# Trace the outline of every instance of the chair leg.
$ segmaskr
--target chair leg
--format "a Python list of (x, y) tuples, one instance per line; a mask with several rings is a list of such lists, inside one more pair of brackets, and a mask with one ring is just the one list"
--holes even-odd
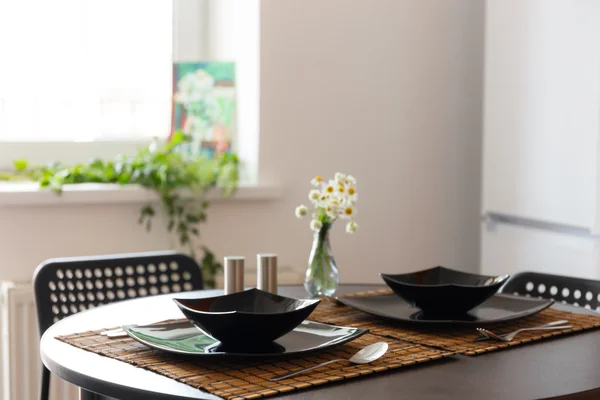
[(44, 366), (42, 366), (42, 375), (40, 391), (40, 400), (47, 400), (49, 399), (50, 377), (50, 371)]

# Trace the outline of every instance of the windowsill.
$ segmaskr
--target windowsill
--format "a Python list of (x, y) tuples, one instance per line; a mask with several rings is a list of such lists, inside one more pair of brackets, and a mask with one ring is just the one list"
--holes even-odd
[[(119, 204), (156, 202), (160, 200), (154, 191), (136, 185), (98, 184), (75, 184), (67, 185), (63, 188), (63, 192), (59, 195), (49, 190), (40, 189), (38, 183), (28, 182), (0, 182), (0, 207), (49, 206), (106, 204)], [(208, 193), (208, 200), (215, 201), (237, 201), (276, 200), (282, 198), (283, 192), (282, 187), (274, 185), (246, 184), (240, 184), (236, 193), (229, 198), (225, 198), (217, 188)]]

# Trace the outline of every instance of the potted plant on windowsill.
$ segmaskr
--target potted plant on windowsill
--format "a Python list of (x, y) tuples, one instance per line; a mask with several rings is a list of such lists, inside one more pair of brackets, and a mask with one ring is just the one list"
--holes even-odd
[[(168, 218), (167, 229), (175, 233), (181, 246), (188, 248), (192, 256), (196, 257), (196, 244), (193, 239), (200, 236), (199, 224), (206, 221), (206, 211), (209, 204), (205, 196), (210, 189), (220, 188), (225, 196), (230, 196), (237, 190), (239, 177), (238, 162), (237, 155), (230, 153), (221, 153), (212, 158), (201, 155), (191, 155), (178, 151), (180, 147), (188, 143), (191, 138), (177, 131), (168, 143), (160, 143), (156, 140), (132, 156), (119, 156), (112, 160), (94, 160), (89, 163), (67, 166), (57, 162), (46, 166), (32, 166), (25, 160), (14, 161), (15, 171), (11, 173), (0, 176), (0, 180), (26, 180), (39, 182), (40, 186), (60, 194), (64, 185), (85, 183), (134, 184), (153, 190), (158, 194), (163, 209)], [(200, 262), (207, 287), (214, 287), (216, 275), (222, 267), (212, 252), (204, 245), (201, 249), (204, 254)], [(139, 221), (149, 231), (152, 227), (151, 223), (157, 212), (152, 204), (148, 204), (141, 207)]]

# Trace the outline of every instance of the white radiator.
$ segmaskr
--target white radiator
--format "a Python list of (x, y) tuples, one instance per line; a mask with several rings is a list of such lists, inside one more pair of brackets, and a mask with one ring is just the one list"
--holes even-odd
[[(32, 287), (31, 283), (0, 282), (0, 400), (37, 400), (39, 396), (39, 388), (41, 381), (41, 361), (39, 355), (39, 337), (35, 305)], [(50, 400), (78, 400), (78, 389), (52, 374)]]

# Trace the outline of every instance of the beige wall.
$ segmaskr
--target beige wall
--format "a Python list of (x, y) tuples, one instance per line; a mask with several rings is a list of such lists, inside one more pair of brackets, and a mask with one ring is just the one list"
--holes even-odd
[[(481, 79), (483, 44), (483, 2), (468, 0), (262, 0), (260, 173), (265, 182), (279, 182), (283, 187), (284, 197), (270, 201), (220, 202), (212, 206), (202, 238), (221, 256), (231, 252), (253, 258), (256, 252), (279, 252), (281, 263), (304, 270), (311, 241), (308, 221), (295, 220), (293, 212), (297, 203), (306, 203), (309, 179), (316, 174), (328, 176), (337, 171), (352, 173), (358, 179), (360, 232), (353, 236), (345, 235), (342, 226), (336, 227), (332, 240), (343, 282), (378, 281), (378, 271), (406, 271), (440, 264), (470, 270), (478, 269), (481, 123)], [(0, 209), (0, 279), (28, 279), (34, 266), (44, 257), (158, 249), (169, 247), (167, 235), (158, 231), (149, 236), (136, 224), (137, 204), (72, 207)]]

